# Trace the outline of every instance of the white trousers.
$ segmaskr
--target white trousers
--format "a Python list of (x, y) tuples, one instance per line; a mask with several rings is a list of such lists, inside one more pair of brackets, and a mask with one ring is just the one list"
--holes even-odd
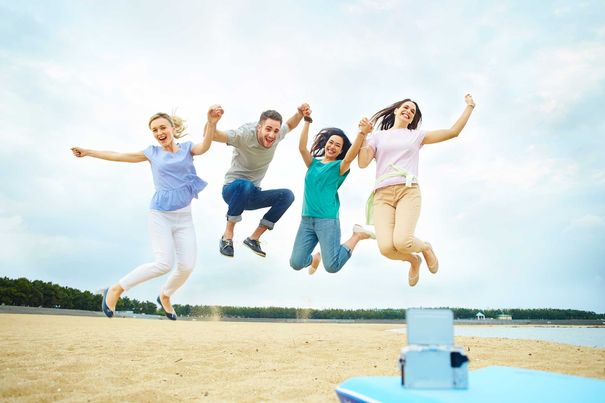
[(149, 225), (152, 244), (155, 261), (140, 265), (121, 279), (119, 283), (123, 289), (127, 290), (143, 282), (170, 272), (176, 262), (176, 267), (161, 290), (162, 295), (170, 296), (183, 285), (194, 269), (196, 258), (196, 237), (191, 212), (191, 206), (173, 211), (166, 211), (150, 210)]

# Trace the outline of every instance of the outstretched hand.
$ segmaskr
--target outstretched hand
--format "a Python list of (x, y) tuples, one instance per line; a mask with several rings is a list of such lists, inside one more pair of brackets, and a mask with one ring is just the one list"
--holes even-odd
[(465, 101), (468, 106), (475, 107), (475, 103), (471, 95), (472, 94), (466, 94), (465, 97)]
[(209, 123), (216, 124), (221, 118), (224, 113), (224, 112), (223, 108), (219, 105), (213, 105), (211, 106), (210, 106), (207, 114), (207, 118)]
[(360, 132), (364, 135), (366, 135), (373, 131), (373, 126), (371, 122), (370, 122), (368, 118), (364, 117), (360, 121), (358, 125)]
[(304, 117), (305, 116), (311, 116), (312, 111), (311, 110), (309, 104), (305, 103), (302, 103), (297, 109), (300, 114)]
[(78, 157), (79, 158), (87, 156), (88, 154), (87, 150), (79, 147), (72, 147), (71, 150), (74, 156)]

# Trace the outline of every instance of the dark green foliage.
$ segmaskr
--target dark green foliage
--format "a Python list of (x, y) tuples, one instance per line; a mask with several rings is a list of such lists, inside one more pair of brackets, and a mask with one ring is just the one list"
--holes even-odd
[[(355, 310), (335, 309), (326, 309), (322, 310), (278, 307), (251, 307), (179, 305), (175, 304), (174, 308), (178, 316), (184, 317), (227, 318), (286, 319), (391, 320), (405, 320), (405, 309), (359, 309)], [(101, 296), (92, 293), (37, 280), (31, 281), (25, 278), (12, 279), (4, 277), (0, 279), (0, 304), (8, 305), (100, 311)], [(451, 308), (456, 319), (474, 319), (477, 312), (481, 311), (486, 317), (495, 319), (499, 314), (509, 314), (516, 320), (594, 320), (605, 319), (605, 315), (587, 311), (564, 309), (487, 309)], [(164, 315), (158, 311), (156, 303), (147, 301), (143, 302), (123, 296), (117, 304), (117, 311), (131, 311), (135, 313), (155, 314)]]

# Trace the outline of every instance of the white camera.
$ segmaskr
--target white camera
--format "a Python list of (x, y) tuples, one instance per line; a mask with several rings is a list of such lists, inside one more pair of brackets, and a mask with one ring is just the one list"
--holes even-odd
[(446, 309), (406, 309), (407, 337), (408, 345), (401, 350), (400, 358), (401, 378), (402, 385), (407, 388), (418, 389), (468, 389), (468, 359), (462, 347), (454, 346), (453, 311)]

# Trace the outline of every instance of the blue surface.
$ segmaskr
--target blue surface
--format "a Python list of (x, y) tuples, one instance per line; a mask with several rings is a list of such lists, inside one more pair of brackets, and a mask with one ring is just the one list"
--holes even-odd
[(400, 377), (361, 377), (351, 378), (342, 383), (336, 390), (337, 395), (342, 403), (398, 402), (445, 402), (449, 403), (500, 402), (546, 402), (550, 403), (565, 402), (605, 402), (605, 381), (589, 378), (557, 374), (548, 372), (506, 367), (492, 366), (469, 372), (469, 390), (441, 390), (407, 389), (402, 386)]

